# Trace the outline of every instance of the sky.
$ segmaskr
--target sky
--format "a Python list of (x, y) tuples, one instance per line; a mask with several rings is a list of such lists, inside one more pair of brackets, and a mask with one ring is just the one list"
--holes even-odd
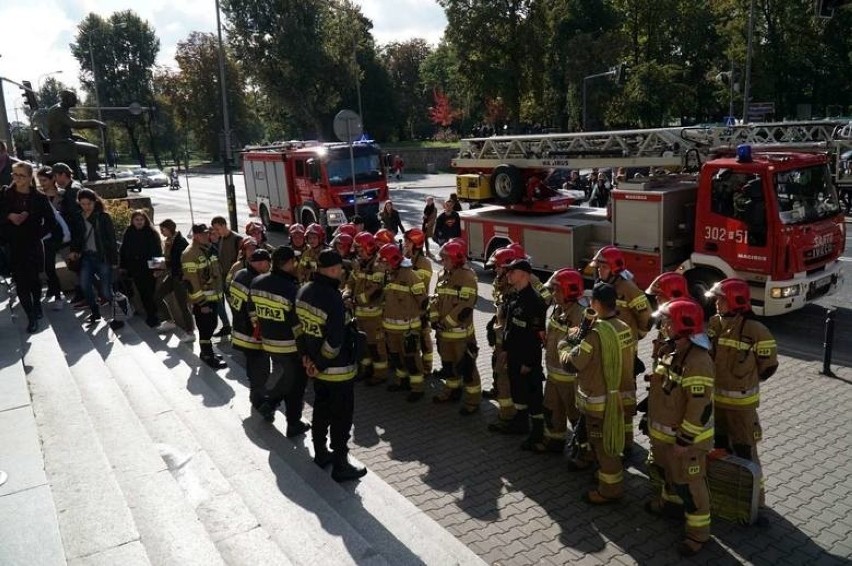
[[(68, 46), (73, 41), (77, 24), (91, 11), (107, 17), (114, 12), (131, 9), (153, 26), (161, 42), (157, 64), (174, 67), (174, 55), (177, 42), (186, 38), (193, 31), (216, 32), (215, 0), (145, 0), (141, 2), (128, 0), (0, 0), (0, 22), (3, 30), (0, 34), (0, 76), (18, 82), (29, 79), (35, 88), (55, 71), (63, 70), (54, 77), (69, 85), (79, 86), (79, 68)], [(446, 25), (445, 14), (435, 0), (355, 0), (366, 17), (373, 21), (373, 37), (380, 44), (420, 37), (433, 44), (438, 44)], [(2, 81), (9, 121), (15, 121), (15, 108), (21, 120), (23, 101), (20, 88)]]

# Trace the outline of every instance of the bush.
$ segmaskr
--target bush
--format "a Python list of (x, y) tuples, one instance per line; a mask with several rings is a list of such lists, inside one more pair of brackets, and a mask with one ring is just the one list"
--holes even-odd
[(113, 221), (117, 241), (122, 241), (125, 230), (130, 226), (133, 211), (128, 207), (126, 202), (122, 200), (105, 200), (105, 210), (111, 217)]
[(450, 143), (458, 142), (460, 138), (459, 135), (449, 128), (443, 128), (438, 131), (434, 136), (433, 140), (437, 142), (452, 142)]

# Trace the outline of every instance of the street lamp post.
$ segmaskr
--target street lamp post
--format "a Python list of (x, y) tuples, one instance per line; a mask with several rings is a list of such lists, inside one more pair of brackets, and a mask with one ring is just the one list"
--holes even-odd
[(616, 76), (617, 70), (614, 68), (606, 72), (591, 75), (584, 77), (583, 81), (582, 102), (582, 126), (584, 131), (587, 130), (587, 85), (588, 81), (596, 78), (612, 76)]
[(751, 70), (753, 50), (754, 21), (755, 5), (755, 0), (751, 0), (750, 5), (748, 22), (747, 45), (746, 64), (744, 80), (743, 99), (743, 124), (747, 123), (749, 119), (748, 113), (751, 82)]
[(215, 0), (218, 41), (218, 58), (222, 104), (224, 136), (224, 163), (223, 168), (225, 179), (226, 198), (228, 208), (230, 225), (232, 230), (238, 230), (237, 221), (235, 188), (231, 168), (232, 155), (230, 121), (228, 107), (224, 58), (224, 51), (220, 13), (220, 1)]

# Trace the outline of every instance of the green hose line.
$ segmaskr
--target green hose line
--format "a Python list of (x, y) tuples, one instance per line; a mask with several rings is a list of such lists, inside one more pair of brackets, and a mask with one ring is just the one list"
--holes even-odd
[(604, 414), (603, 433), (604, 450), (608, 456), (620, 456), (624, 448), (624, 438), (625, 430), (623, 402), (621, 397), (622, 353), (621, 346), (616, 329), (608, 322), (604, 320), (599, 320), (594, 329), (600, 337), (604, 379), (606, 387), (606, 398)]

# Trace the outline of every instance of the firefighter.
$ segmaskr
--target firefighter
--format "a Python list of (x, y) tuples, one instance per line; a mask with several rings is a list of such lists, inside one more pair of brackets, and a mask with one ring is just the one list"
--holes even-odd
[[(634, 377), (645, 372), (645, 366), (638, 356), (638, 341), (642, 339), (650, 329), (652, 312), (647, 297), (634, 282), (632, 274), (627, 270), (626, 262), (620, 249), (614, 246), (605, 246), (598, 251), (590, 265), (596, 268), (598, 280), (613, 284), (617, 293), (617, 317), (630, 326), (636, 347), (633, 373)], [(633, 443), (633, 417), (636, 412), (635, 381), (633, 390), (625, 392), (623, 401), (625, 409), (625, 440), (626, 452), (630, 453)]]
[[(560, 361), (567, 371), (577, 373), (577, 407), (582, 414), (590, 447), (598, 466), (596, 488), (587, 492), (585, 498), (587, 502), (598, 505), (616, 502), (623, 497), (623, 466), (621, 457), (624, 447), (625, 410), (622, 403), (623, 393), (634, 390), (633, 362), (635, 354), (635, 344), (630, 327), (617, 317), (617, 291), (612, 284), (598, 282), (593, 289), (591, 306), (597, 314), (595, 321), (572, 332), (572, 339), (580, 343), (571, 347), (571, 341), (564, 341), (559, 345)], [(569, 463), (569, 471), (589, 469), (590, 464), (572, 459)]]
[(260, 329), (252, 315), (252, 310), (249, 298), (251, 284), (256, 277), (269, 271), (271, 257), (266, 249), (255, 249), (247, 259), (246, 267), (237, 271), (230, 282), (227, 297), (233, 316), (231, 339), (232, 346), (244, 354), (246, 361), (246, 372), (249, 382), (251, 406), (257, 410), (266, 400), (265, 385), (269, 375), (269, 358), (262, 348)]
[(494, 269), (495, 273), (495, 278), (492, 285), (492, 294), (496, 313), (486, 327), (487, 340), (492, 349), (492, 370), (493, 386), (491, 390), (483, 393), (484, 397), (496, 399), (498, 403), (498, 419), (488, 425), (488, 430), (495, 432), (526, 434), (530, 431), (521, 425), (528, 421), (514, 423), (515, 427), (510, 430), (509, 424), (513, 422), (516, 412), (514, 402), (512, 398), (511, 389), (507, 366), (506, 353), (503, 347), (503, 337), (506, 316), (504, 307), (508, 296), (512, 291), (512, 287), (508, 282), (506, 265), (517, 259), (523, 259), (525, 255), (518, 255), (514, 249), (507, 247), (496, 250), (486, 262), (486, 267)]
[(576, 374), (565, 370), (559, 359), (558, 344), (568, 336), (569, 329), (579, 327), (583, 320), (586, 304), (583, 299), (584, 283), (582, 276), (577, 270), (564, 268), (554, 273), (546, 284), (553, 294), (555, 304), (548, 320), (545, 344), (545, 361), (547, 377), (544, 392), (544, 410), (545, 422), (544, 441), (535, 445), (535, 450), (539, 452), (563, 453), (565, 447), (567, 428), (566, 422), (571, 424), (572, 430), (576, 431), (579, 418), (579, 413), (576, 407)]
[(269, 243), (267, 236), (267, 229), (261, 222), (251, 221), (245, 225), (245, 236), (254, 238), (257, 243), (257, 247), (263, 249), (267, 250), (270, 254), (274, 251), (275, 247)]
[[(432, 263), (424, 254), (424, 249), (427, 239), (424, 231), (417, 228), (411, 228), (404, 233), (404, 254), (412, 262), (414, 271), (420, 278), (424, 285), (425, 293), (429, 293), (433, 272)], [(431, 329), (428, 318), (428, 311), (424, 308), (421, 320), (420, 349), (421, 347), (423, 370), (425, 375), (431, 375), (433, 370), (434, 348)]]
[(297, 349), (296, 336), (302, 331), (295, 310), (296, 297), (299, 286), (295, 253), (290, 247), (280, 246), (271, 256), (272, 269), (269, 273), (260, 275), (251, 282), (250, 293), (251, 308), (259, 326), (263, 351), (269, 355), (272, 363), (272, 370), (265, 385), (265, 399), (257, 410), (267, 422), (273, 422), (277, 408), (283, 400), (287, 422), (286, 437), (295, 438), (310, 429), (310, 425), (302, 421), (302, 416), (307, 376)]
[(678, 298), (664, 303), (657, 312), (661, 325), (661, 334), (666, 337), (666, 345), (662, 348), (650, 390), (649, 415), (652, 458), (656, 465), (662, 468), (665, 480), (658, 497), (646, 503), (645, 508), (649, 513), (669, 517), (685, 517), (685, 537), (678, 549), (683, 556), (694, 556), (710, 538), (710, 499), (706, 478), (707, 454), (713, 446), (714, 429), (713, 420), (714, 363), (709, 353), (710, 342), (703, 332), (704, 311), (700, 305), (690, 298)]
[(394, 382), (386, 388), (392, 392), (404, 390), (410, 391), (406, 401), (415, 402), (424, 397), (424, 375), (420, 348), (421, 314), (425, 309), (427, 301), (426, 288), (420, 277), (412, 268), (411, 261), (405, 257), (396, 244), (386, 244), (379, 249), (378, 262), (386, 268), (387, 282), (385, 286), (382, 322), (387, 344), (389, 358), (394, 372)]
[[(343, 300), (339, 291), (340, 277), (342, 273), (342, 258), (334, 250), (324, 250), (317, 256), (317, 272), (314, 278), (298, 291), (296, 301), (296, 309), (301, 328), (299, 342), (307, 375), (313, 377), (314, 394), (312, 430), (315, 463), (322, 468), (333, 462), (332, 478), (339, 482), (357, 479), (366, 475), (366, 468), (352, 464), (348, 457), (348, 442), (352, 425), (354, 408), (354, 380), (357, 370), (357, 355), (358, 343), (357, 332), (349, 322)], [(332, 452), (328, 450), (326, 439), (329, 434)]]
[[(540, 295), (545, 302), (550, 305), (552, 301), (552, 294), (549, 288), (534, 274), (531, 275), (531, 284), (536, 292)], [(519, 243), (514, 242), (505, 247), (514, 252), (517, 258), (523, 258), (531, 262), (531, 257), (526, 252), (524, 247)]]
[(343, 294), (346, 303), (353, 309), (359, 330), (366, 334), (367, 348), (364, 356), (360, 361), (359, 378), (366, 380), (367, 385), (377, 385), (385, 383), (388, 365), (385, 336), (382, 326), (382, 312), (383, 292), (385, 284), (385, 273), (375, 265), (378, 247), (372, 234), (365, 231), (358, 234), (355, 239), (355, 247), (358, 258), (353, 264), (353, 269), (348, 287)]
[(389, 243), (396, 243), (394, 233), (387, 229), (383, 228), (375, 232), (374, 236), (377, 244), (380, 248), (385, 245)]
[(353, 262), (356, 258), (353, 247), (354, 241), (354, 237), (345, 232), (341, 232), (333, 237), (330, 247), (339, 253), (343, 259), (344, 272), (342, 276), (342, 288), (346, 287), (350, 280), (353, 268)]
[[(727, 450), (760, 466), (756, 444), (762, 439), (762, 430), (757, 413), (760, 397), (760, 383), (773, 375), (778, 366), (776, 341), (767, 328), (755, 319), (751, 309), (749, 284), (742, 279), (728, 278), (717, 283), (706, 293), (706, 297), (715, 299), (717, 314), (711, 318), (708, 328), (716, 370), (716, 386), (714, 392), (716, 427), (715, 447)], [(764, 479), (761, 475), (760, 506), (765, 504)]]
[(529, 429), (529, 435), (521, 445), (523, 450), (534, 450), (536, 445), (543, 442), (544, 426), (542, 384), (544, 377), (542, 366), (542, 348), (546, 325), (547, 305), (531, 284), (532, 268), (528, 260), (517, 258), (505, 266), (507, 280), (513, 291), (506, 298), (502, 346), (506, 354), (506, 361), (515, 413), (513, 419), (505, 424), (504, 432), (513, 433)]
[(355, 224), (351, 223), (345, 223), (338, 226), (333, 235), (335, 237), (341, 234), (346, 234), (354, 238), (359, 231), (355, 225)]
[(289, 244), (296, 254), (297, 258), (299, 258), (306, 248), (305, 232), (305, 227), (299, 223), (294, 223), (288, 228)]
[(192, 229), (192, 243), (181, 255), (181, 265), (185, 284), (188, 290), (188, 295), (199, 336), (200, 357), (203, 362), (214, 369), (220, 369), (226, 366), (222, 357), (214, 354), (211, 339), (217, 320), (217, 305), (222, 296), (221, 275), (217, 258), (210, 245), (208, 230), (206, 224), (193, 224)]
[(316, 223), (312, 223), (307, 227), (305, 232), (306, 246), (299, 259), (298, 265), (299, 267), (299, 278), (302, 283), (308, 282), (317, 268), (317, 260), (319, 253), (325, 249), (325, 231), (323, 227)]
[(438, 351), (442, 363), (441, 372), (444, 379), (444, 389), (432, 399), (437, 404), (462, 400), (461, 415), (472, 415), (478, 411), (481, 398), (480, 378), (476, 364), (476, 356), (478, 352), (473, 325), (473, 309), (478, 298), (477, 278), (473, 270), (466, 265), (467, 249), (462, 241), (451, 241), (443, 245), (440, 252), (443, 268), (438, 277), (435, 292), (430, 298), (429, 313), (431, 324), (436, 331)]

